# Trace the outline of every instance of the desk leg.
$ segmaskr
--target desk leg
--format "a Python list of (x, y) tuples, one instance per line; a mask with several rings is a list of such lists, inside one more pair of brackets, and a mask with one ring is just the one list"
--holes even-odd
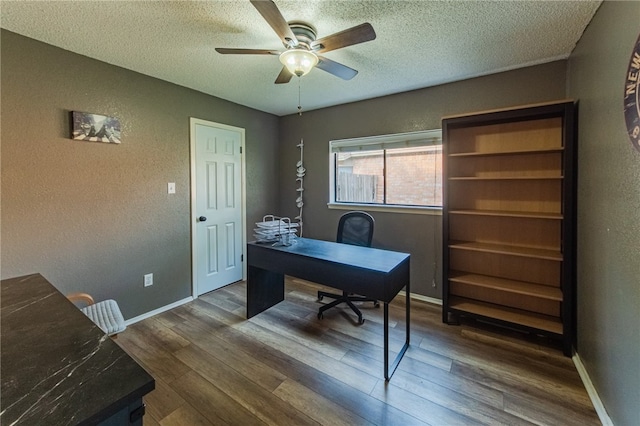
[(409, 284), (406, 285), (406, 310), (405, 314), (406, 320), (406, 336), (405, 343), (395, 359), (391, 367), (391, 371), (389, 368), (389, 332), (388, 303), (384, 303), (384, 372), (385, 380), (388, 381), (395, 371), (399, 363), (403, 357), (409, 346), (410, 340), (410, 291)]
[(247, 318), (250, 318), (260, 313), (274, 305), (284, 300), (284, 275), (248, 265), (247, 278)]

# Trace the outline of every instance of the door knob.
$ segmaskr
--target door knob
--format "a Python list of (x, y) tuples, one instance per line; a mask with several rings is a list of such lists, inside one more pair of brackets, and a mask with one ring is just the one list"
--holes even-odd
[(200, 216), (198, 219), (199, 222), (203, 222), (207, 220), (208, 219), (204, 216)]

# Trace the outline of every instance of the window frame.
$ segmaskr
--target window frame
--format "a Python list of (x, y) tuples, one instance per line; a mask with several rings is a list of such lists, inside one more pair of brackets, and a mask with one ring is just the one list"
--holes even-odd
[(366, 150), (389, 149), (404, 147), (413, 147), (435, 145), (442, 145), (442, 129), (434, 129), (421, 131), (364, 137), (334, 140), (329, 141), (329, 201), (327, 205), (329, 209), (351, 210), (356, 209), (365, 209), (369, 211), (394, 212), (416, 214), (429, 214), (442, 215), (442, 206), (423, 206), (392, 204), (345, 202), (336, 201), (335, 175), (336, 171), (336, 154), (341, 148), (358, 147), (367, 147)]

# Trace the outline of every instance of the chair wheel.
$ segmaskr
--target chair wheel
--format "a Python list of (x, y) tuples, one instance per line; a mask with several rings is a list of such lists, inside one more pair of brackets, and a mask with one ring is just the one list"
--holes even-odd
[(380, 303), (377, 301), (374, 302), (374, 307), (377, 308), (381, 307), (380, 306)]
[(323, 300), (323, 296), (321, 295), (318, 296), (318, 301), (322, 301)]
[(364, 318), (360, 318), (358, 322), (359, 326), (360, 325), (364, 324), (365, 320)]
[(317, 314), (317, 318), (319, 319), (323, 319), (323, 315), (322, 312), (320, 312)]

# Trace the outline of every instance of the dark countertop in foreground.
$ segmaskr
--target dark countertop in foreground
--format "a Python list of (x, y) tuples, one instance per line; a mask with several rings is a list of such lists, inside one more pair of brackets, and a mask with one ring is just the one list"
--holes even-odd
[(4, 425), (22, 424), (29, 425), (41, 424), (56, 425), (95, 424), (112, 416), (154, 389), (155, 383), (153, 378), (40, 274), (35, 274), (1, 281), (0, 336), (1, 400), (0, 423)]

